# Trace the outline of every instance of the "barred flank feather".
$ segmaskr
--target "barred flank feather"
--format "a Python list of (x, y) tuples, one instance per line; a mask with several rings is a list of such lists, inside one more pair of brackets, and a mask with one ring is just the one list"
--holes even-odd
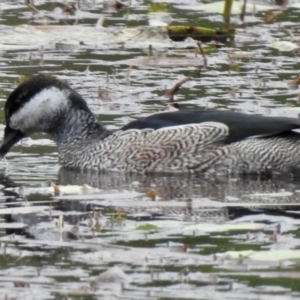
[(117, 131), (100, 141), (95, 141), (91, 144), (84, 146), (82, 142), (77, 149), (83, 149), (76, 154), (73, 147), (69, 147), (65, 149), (61, 149), (60, 157), (63, 164), (72, 167), (86, 167), (91, 166), (98, 169), (119, 169), (134, 172), (161, 171), (167, 172), (174, 171), (187, 171), (200, 162), (202, 156), (206, 155), (209, 150), (217, 147), (228, 134), (228, 127), (224, 124), (213, 122), (186, 125), (171, 127), (167, 127), (157, 130), (150, 129), (138, 130)]

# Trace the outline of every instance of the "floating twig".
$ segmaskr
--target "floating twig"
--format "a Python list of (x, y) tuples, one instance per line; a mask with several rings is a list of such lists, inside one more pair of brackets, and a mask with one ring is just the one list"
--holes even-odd
[(148, 50), (148, 56), (151, 57), (153, 56), (153, 51), (152, 46), (150, 43)]
[(167, 100), (169, 109), (174, 109), (178, 110), (179, 109), (179, 105), (174, 101), (174, 96), (175, 94), (183, 84), (189, 80), (190, 80), (190, 77), (186, 77), (177, 83), (170, 89), (165, 93), (165, 95), (169, 96), (168, 101)]
[(198, 42), (197, 44), (200, 52), (203, 58), (204, 67), (207, 67), (207, 58), (203, 49), (201, 45), (201, 42)]
[(28, 5), (27, 3), (27, 7), (34, 13), (39, 13), (39, 10), (33, 6), (33, 5), (29, 3)]
[(244, 0), (244, 1), (241, 12), (240, 17), (241, 22), (243, 22), (244, 24), (245, 16), (246, 12), (247, 0)]

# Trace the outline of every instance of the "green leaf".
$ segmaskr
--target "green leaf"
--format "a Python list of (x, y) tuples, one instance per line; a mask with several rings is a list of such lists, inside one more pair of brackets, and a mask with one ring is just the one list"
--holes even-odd
[(158, 227), (154, 225), (150, 224), (144, 224), (139, 226), (135, 229), (140, 230), (154, 230), (158, 229)]

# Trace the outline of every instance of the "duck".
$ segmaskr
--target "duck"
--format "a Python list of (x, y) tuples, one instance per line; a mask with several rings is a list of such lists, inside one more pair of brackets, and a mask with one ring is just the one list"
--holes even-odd
[(53, 76), (45, 74), (39, 74), (28, 79), (15, 88), (8, 97), (4, 109), (6, 123), (4, 132), (4, 136), (0, 149), (0, 154), (3, 158), (14, 145), (24, 138), (38, 132), (46, 133), (57, 145), (59, 163), (64, 167), (75, 169), (109, 170), (140, 173), (150, 173), (154, 172), (175, 173), (234, 174), (267, 173), (289, 172), (300, 167), (300, 133), (296, 131), (300, 128), (300, 119), (296, 118), (266, 116), (242, 113), (228, 110), (181, 110), (156, 113), (133, 121), (116, 130), (109, 130), (102, 124), (96, 118), (81, 95), (71, 88), (68, 83)]

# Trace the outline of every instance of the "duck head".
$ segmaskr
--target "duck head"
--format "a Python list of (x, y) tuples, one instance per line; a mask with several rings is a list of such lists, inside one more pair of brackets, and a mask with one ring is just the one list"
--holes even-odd
[(36, 132), (44, 132), (51, 135), (65, 118), (67, 112), (73, 108), (84, 110), (90, 113), (86, 103), (75, 91), (70, 88), (68, 84), (52, 76), (46, 75), (37, 75), (19, 85), (8, 97), (5, 107), (5, 112), (6, 126), (2, 143), (0, 147), (0, 155), (5, 156), (12, 146), (13, 146), (24, 137), (28, 136)]

